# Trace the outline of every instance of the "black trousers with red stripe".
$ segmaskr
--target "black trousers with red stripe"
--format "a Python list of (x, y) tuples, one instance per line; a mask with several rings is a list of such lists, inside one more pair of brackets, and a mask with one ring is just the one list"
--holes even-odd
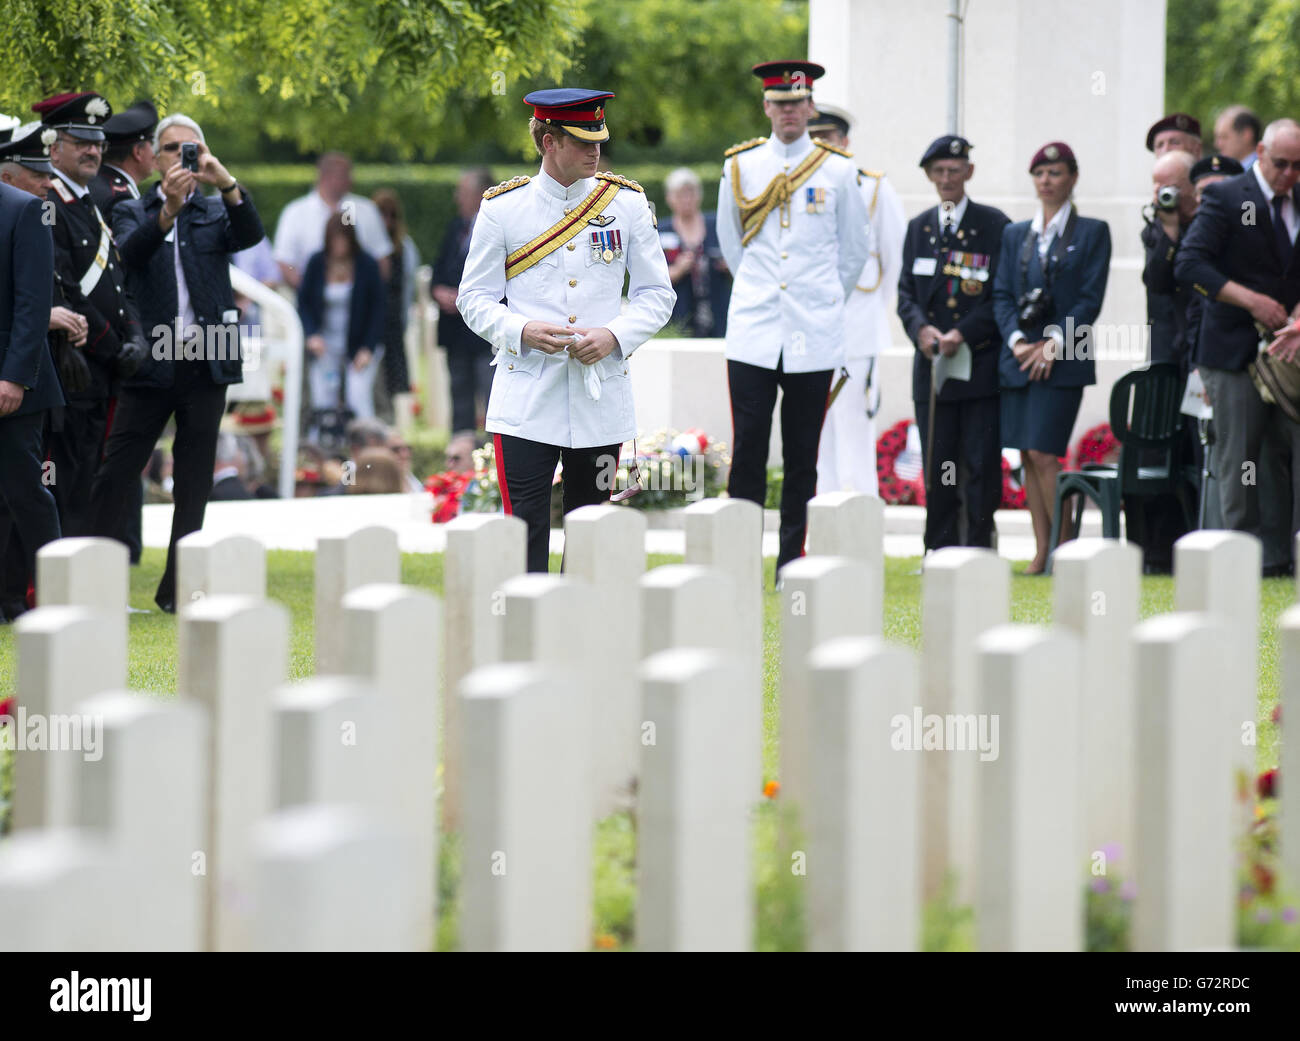
[(498, 480), (506, 513), (520, 518), (527, 524), (527, 571), (546, 573), (549, 569), (549, 544), (551, 491), (557, 463), (562, 461), (563, 509), (565, 514), (582, 506), (603, 503), (609, 501), (617, 471), (620, 444), (586, 448), (564, 448), (503, 434), (494, 434)]
[(763, 505), (766, 497), (767, 461), (773, 414), (778, 388), (782, 391), (781, 424), (784, 464), (784, 480), (780, 509), (780, 537), (777, 570), (803, 554), (808, 501), (815, 494), (817, 475), (817, 451), (828, 402), (833, 370), (793, 373), (784, 372), (780, 360), (775, 370), (731, 360), (727, 364), (733, 426), (732, 462), (727, 494)]

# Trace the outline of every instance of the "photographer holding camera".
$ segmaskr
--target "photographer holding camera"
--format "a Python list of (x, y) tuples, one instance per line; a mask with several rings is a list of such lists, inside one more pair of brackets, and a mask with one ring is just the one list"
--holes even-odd
[[(213, 474), (219, 425), (225, 408), (226, 386), (243, 381), (238, 320), (229, 273), (232, 254), (256, 244), (264, 236), (263, 226), (249, 196), (206, 145), (200, 125), (182, 114), (170, 114), (156, 126), (154, 142), (160, 184), (139, 199), (123, 200), (114, 207), (114, 223), (124, 262), (153, 346), (137, 374), (126, 383), (91, 496), (95, 533), (116, 538), (124, 524), (129, 484), (137, 481), (168, 421), (175, 415), (177, 432), (173, 443), (175, 504), (167, 562), (154, 599), (164, 612), (175, 610), (175, 549), (178, 539), (201, 528)], [(218, 193), (208, 197), (199, 190), (203, 184), (214, 187)]]
[(50, 431), (47, 448), (55, 477), (50, 486), (59, 508), (63, 536), (93, 535), (89, 508), (91, 487), (99, 463), (110, 416), (110, 403), (122, 379), (135, 371), (147, 351), (133, 299), (128, 290), (121, 259), (105, 219), (91, 198), (88, 187), (100, 168), (104, 136), (102, 128), (112, 111), (104, 97), (90, 92), (59, 95), (33, 105), (45, 128), (42, 135), (54, 174), (47, 201), (54, 208), (51, 221), (56, 273), (60, 278), (67, 307), (84, 318), (89, 329), (81, 353), (90, 377), (83, 389), (65, 385), (67, 406)]
[(1035, 152), (1029, 168), (1040, 207), (1032, 220), (1006, 225), (993, 290), (994, 311), (1003, 345), (999, 363), (1002, 445), (1023, 452), (1025, 484), (1037, 550), (1025, 574), (1042, 574), (1046, 566), (1059, 457), (1065, 456), (1085, 385), (1095, 384), (1095, 363), (1090, 349), (1077, 351), (1071, 339), (1095, 321), (1105, 294), (1111, 250), (1110, 230), (1104, 221), (1078, 216), (1070, 197), (1079, 175), (1075, 156), (1067, 144), (1053, 141)]

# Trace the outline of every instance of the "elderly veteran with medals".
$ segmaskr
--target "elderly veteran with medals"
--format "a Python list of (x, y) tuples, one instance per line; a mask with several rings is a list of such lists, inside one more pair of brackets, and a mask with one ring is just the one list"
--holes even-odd
[(871, 252), (868, 213), (859, 185), (859, 172), (849, 153), (825, 141), (813, 141), (806, 128), (816, 114), (810, 83), (824, 74), (824, 67), (804, 60), (760, 63), (751, 70), (763, 83), (764, 111), (771, 122), (772, 137), (751, 140), (727, 150), (720, 187), (717, 223), (720, 247), (734, 276), (725, 343), (733, 427), (733, 460), (728, 487), (729, 495), (764, 504), (768, 447), (778, 387), (783, 393), (781, 416), (784, 468), (777, 570), (803, 554), (808, 502), (816, 488), (818, 446), (835, 371), (845, 363), (844, 310)]
[[(650, 206), (637, 182), (597, 170), (601, 143), (610, 137), (604, 121), (604, 102), (615, 95), (604, 91), (564, 88), (531, 92), (523, 101), (534, 109), (529, 128), (542, 162), (536, 177), (518, 177), (487, 190), (475, 223), (456, 303), (468, 326), (493, 347), (495, 368), (485, 428), (493, 434), (499, 484), (506, 513), (521, 517), (528, 526), (527, 563), (529, 572), (548, 571), (551, 490), (557, 462), (563, 463), (564, 512), (610, 499), (621, 445), (636, 435), (628, 360), (634, 350), (666, 325), (676, 301)], [(629, 280), (626, 309), (621, 308), (625, 277)]]
[(1075, 157), (1068, 144), (1054, 141), (1037, 150), (1028, 167), (1040, 205), (1032, 220), (1008, 224), (1003, 232), (999, 266), (994, 278), (994, 309), (1002, 344), (1000, 362), (1002, 444), (1023, 452), (1026, 493), (1036, 542), (1036, 553), (1025, 574), (1042, 574), (1046, 567), (1059, 458), (1065, 456), (1085, 386), (1096, 383), (1090, 328), (1101, 308), (1107, 282), (1111, 251), (1110, 227), (1102, 220), (1079, 216), (1070, 199), (1079, 174)]
[(968, 156), (973, 145), (958, 135), (944, 135), (932, 141), (919, 162), (935, 188), (940, 202), (911, 220), (907, 227), (898, 290), (898, 314), (915, 349), (912, 384), (917, 423), (923, 440), (926, 505), (924, 544), (927, 551), (958, 545), (990, 548), (1002, 489), (998, 361), (1000, 336), (993, 310), (993, 288), (1007, 216), (1001, 210), (972, 201), (965, 190), (975, 168)]

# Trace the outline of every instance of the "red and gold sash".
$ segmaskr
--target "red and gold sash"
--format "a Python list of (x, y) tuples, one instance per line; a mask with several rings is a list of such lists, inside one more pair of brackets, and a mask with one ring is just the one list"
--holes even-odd
[(612, 202), (620, 189), (620, 184), (602, 179), (595, 189), (582, 199), (574, 209), (534, 239), (510, 253), (506, 259), (506, 276), (507, 280), (527, 270), (576, 236), (585, 228), (587, 220), (598, 215)]
[(790, 174), (777, 174), (760, 195), (751, 199), (743, 196), (741, 189), (739, 163), (733, 160), (731, 175), (733, 193), (742, 221), (742, 245), (747, 245), (758, 234), (770, 212), (780, 206), (782, 226), (789, 226), (789, 204), (793, 194), (829, 157), (830, 151), (824, 148), (815, 148)]

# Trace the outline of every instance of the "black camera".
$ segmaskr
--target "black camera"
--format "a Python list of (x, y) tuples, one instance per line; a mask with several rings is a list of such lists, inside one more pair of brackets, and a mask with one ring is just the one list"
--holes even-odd
[(1022, 330), (1044, 325), (1051, 314), (1054, 306), (1051, 295), (1042, 287), (1035, 287), (1021, 295), (1017, 302), (1019, 323)]
[(1179, 189), (1171, 184), (1158, 188), (1156, 195), (1155, 205), (1158, 210), (1169, 212), (1177, 209), (1179, 198)]
[(184, 169), (197, 173), (198, 169), (198, 147), (196, 143), (192, 142), (184, 142), (181, 146), (181, 164)]

